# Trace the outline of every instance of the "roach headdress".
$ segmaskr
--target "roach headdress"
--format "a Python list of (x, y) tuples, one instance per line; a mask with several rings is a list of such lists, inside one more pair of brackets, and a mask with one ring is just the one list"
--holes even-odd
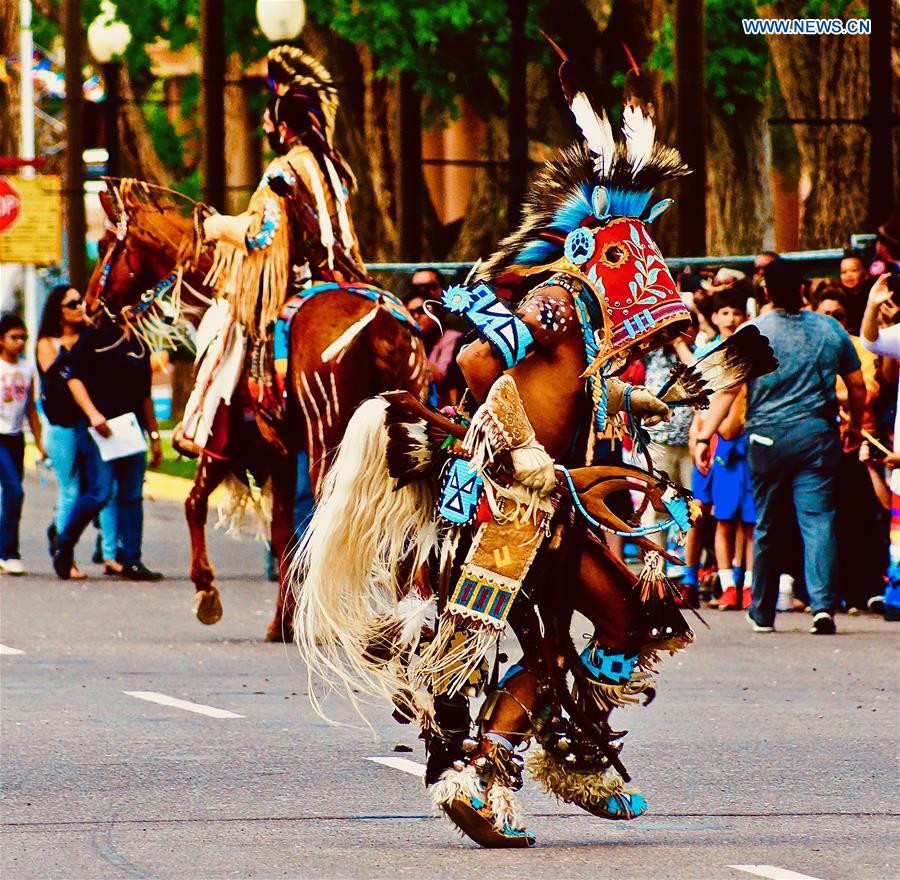
[(584, 139), (565, 148), (543, 168), (526, 195), (521, 226), (501, 242), (495, 254), (479, 268), (478, 277), (485, 280), (547, 272), (564, 272), (586, 282), (603, 308), (607, 322), (605, 356), (621, 352), (656, 335), (665, 324), (683, 324), (688, 315), (660, 253), (648, 232), (648, 225), (674, 203), (671, 198), (650, 204), (654, 186), (689, 172), (677, 150), (656, 143), (654, 116), (646, 85), (629, 54), (632, 68), (627, 75), (620, 138), (616, 137), (606, 111), (592, 102), (573, 62), (551, 41), (563, 60), (559, 72), (563, 93)]

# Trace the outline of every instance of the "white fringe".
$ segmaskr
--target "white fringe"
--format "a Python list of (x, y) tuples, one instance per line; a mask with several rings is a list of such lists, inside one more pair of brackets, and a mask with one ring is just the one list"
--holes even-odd
[(468, 765), (462, 770), (449, 769), (443, 772), (439, 780), (431, 788), (432, 802), (437, 811), (460, 798), (476, 798), (488, 804), (491, 810), (494, 827), (501, 833), (511, 830), (520, 830), (524, 828), (524, 814), (520, 804), (513, 791), (508, 788), (495, 783), (486, 790), (485, 782), (472, 765)]
[(487, 802), (487, 793), (480, 777), (473, 765), (467, 765), (463, 770), (447, 769), (441, 775), (438, 781), (431, 786), (431, 796), (434, 807), (438, 810), (450, 804), (454, 800), (465, 797), (475, 797)]
[(225, 497), (218, 507), (218, 520), (215, 528), (223, 530), (227, 536), (239, 540), (245, 528), (252, 528), (255, 539), (264, 542), (269, 540), (272, 517), (272, 504), (271, 481), (267, 481), (262, 490), (255, 490), (232, 474), (228, 474), (222, 484), (225, 492)]
[[(311, 523), (290, 566), (289, 583), (297, 602), (295, 621), (296, 642), (308, 669), (311, 702), (318, 715), (325, 717), (313, 684), (317, 678), (343, 692), (361, 714), (361, 696), (389, 703), (396, 693), (412, 691), (402, 655), (419, 637), (413, 631), (430, 611), (406, 595), (416, 588), (413, 580), (437, 542), (433, 495), (425, 482), (416, 482), (395, 492), (396, 482), (388, 473), (385, 454), (387, 435), (384, 425), (385, 402), (377, 398), (363, 403), (352, 416), (332, 467), (325, 478)], [(389, 634), (397, 648), (395, 655), (386, 662), (367, 654), (367, 648)], [(427, 711), (428, 700), (411, 692), (419, 711)], [(400, 571), (410, 572), (405, 579), (399, 580)]]

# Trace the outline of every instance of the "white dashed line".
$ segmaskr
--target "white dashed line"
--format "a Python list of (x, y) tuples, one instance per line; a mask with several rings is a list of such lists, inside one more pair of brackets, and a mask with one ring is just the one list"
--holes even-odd
[(0, 644), (0, 655), (22, 655), (26, 653), (22, 650)]
[(125, 694), (142, 700), (192, 712), (210, 717), (222, 719), (229, 718), (244, 718), (245, 716), (226, 710), (206, 705), (171, 697), (157, 692), (135, 691), (124, 691)]
[(769, 865), (727, 865), (727, 867), (771, 880), (819, 880), (806, 874), (800, 873), (787, 869)]
[(405, 758), (395, 757), (368, 757), (367, 760), (413, 775), (420, 778), (424, 775), (426, 769), (425, 765)]

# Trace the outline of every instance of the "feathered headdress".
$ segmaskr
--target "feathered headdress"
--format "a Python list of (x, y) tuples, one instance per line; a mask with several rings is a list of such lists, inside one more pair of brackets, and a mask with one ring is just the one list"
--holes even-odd
[(308, 116), (309, 122), (322, 128), (324, 136), (328, 143), (332, 141), (339, 102), (338, 94), (329, 71), (315, 58), (294, 46), (283, 45), (274, 48), (268, 53), (267, 60), (268, 81), (274, 96), (274, 117), (277, 123), (281, 114), (288, 105), (299, 104)]
[(551, 39), (551, 43), (562, 59), (559, 74), (564, 96), (585, 140), (564, 149), (546, 165), (530, 188), (523, 206), (523, 221), (518, 229), (502, 241), (494, 255), (480, 267), (479, 277), (485, 279), (511, 274), (530, 274), (551, 265), (564, 256), (567, 235), (579, 227), (620, 217), (634, 218), (649, 222), (661, 215), (674, 201), (667, 199), (648, 208), (653, 189), (660, 183), (690, 173), (677, 150), (656, 143), (654, 116), (646, 85), (629, 53), (631, 68), (626, 77), (621, 137), (616, 139), (607, 112), (592, 102), (574, 64)]

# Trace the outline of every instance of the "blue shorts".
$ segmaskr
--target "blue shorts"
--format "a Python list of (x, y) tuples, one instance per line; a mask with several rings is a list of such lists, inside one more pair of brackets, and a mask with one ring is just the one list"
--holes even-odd
[(712, 481), (712, 471), (705, 475), (702, 474), (696, 466), (694, 466), (691, 478), (691, 493), (697, 502), (704, 505), (712, 505), (711, 487)]
[(733, 440), (719, 439), (712, 467), (710, 472), (713, 509), (712, 514), (715, 519), (723, 521), (738, 521), (749, 524), (755, 524), (756, 516), (747, 452), (746, 440), (743, 435)]

